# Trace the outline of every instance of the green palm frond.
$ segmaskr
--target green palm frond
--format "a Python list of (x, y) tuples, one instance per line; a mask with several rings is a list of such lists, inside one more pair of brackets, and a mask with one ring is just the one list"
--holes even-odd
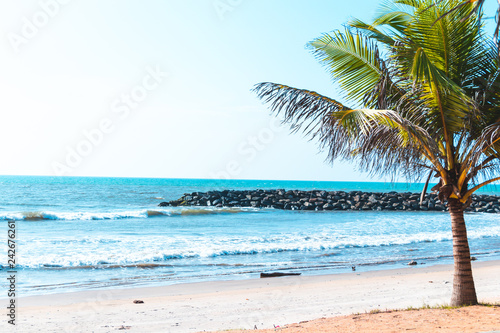
[(395, 32), (403, 33), (412, 19), (412, 15), (404, 11), (389, 11), (391, 12), (386, 12), (382, 14), (375, 19), (373, 23), (374, 26), (379, 26), (386, 25), (392, 28)]
[(353, 19), (347, 24), (351, 27), (359, 30), (363, 32), (368, 37), (390, 46), (394, 45), (395, 41), (392, 37), (384, 33), (378, 29), (375, 24), (368, 24), (358, 19)]
[[(395, 34), (399, 36), (403, 35), (405, 30), (412, 19), (412, 15), (404, 10), (400, 10), (392, 5), (388, 5), (374, 21), (372, 24), (368, 24), (358, 19), (352, 19), (348, 24), (349, 26), (363, 31), (367, 36), (387, 45), (388, 46), (393, 46), (395, 42), (395, 38), (390, 36)], [(388, 32), (383, 32), (380, 28), (390, 28)]]
[[(451, 9), (442, 14), (436, 21), (436, 22), (441, 19), (457, 11), (463, 7), (467, 5), (473, 4), (473, 10), (466, 15), (461, 17), (462, 21), (467, 19), (474, 14), (481, 12), (485, 2), (485, 0), (464, 0), (454, 4)], [(495, 19), (497, 23), (494, 32), (493, 39), (498, 42), (499, 33), (500, 29), (500, 1), (499, 6), (495, 14)], [(439, 5), (446, 0), (439, 0), (429, 6), (429, 8)]]
[(343, 33), (337, 31), (330, 34), (326, 34), (321, 37), (314, 40), (308, 44), (319, 61), (327, 67), (334, 81), (338, 82), (340, 86), (345, 92), (347, 98), (362, 103), (365, 93), (373, 88), (379, 80), (382, 74), (378, 48), (375, 43), (368, 38), (360, 35), (353, 34), (350, 30), (346, 29)]
[(416, 0), (395, 0), (394, 3), (399, 4), (410, 6), (416, 9), (420, 8), (422, 5), (422, 1)]
[[(456, 27), (451, 25), (449, 21), (443, 19), (438, 24), (433, 26), (432, 24), (440, 13), (437, 8), (433, 10), (426, 11), (415, 19), (408, 25), (406, 38), (396, 52), (398, 52), (399, 61), (411, 68), (411, 74), (415, 81), (425, 81), (429, 84), (435, 84), (448, 90), (458, 91), (459, 89), (453, 79), (453, 74), (451, 71), (454, 66), (454, 56), (461, 51), (453, 47), (461, 44), (457, 43), (452, 43), (452, 32)], [(469, 44), (461, 46), (463, 50), (468, 50)]]

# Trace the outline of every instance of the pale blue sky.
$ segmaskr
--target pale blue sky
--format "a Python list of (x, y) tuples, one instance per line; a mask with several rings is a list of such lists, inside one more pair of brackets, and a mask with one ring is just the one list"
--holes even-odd
[(0, 174), (189, 178), (280, 179), (316, 180), (369, 180), (368, 175), (355, 170), (354, 166), (338, 162), (332, 166), (324, 162), (326, 155), (318, 152), (317, 146), (298, 135), (291, 135), (287, 128), (276, 128), (275, 119), (250, 90), (257, 82), (270, 81), (311, 89), (335, 98), (339, 96), (325, 71), (305, 48), (307, 41), (340, 27), (351, 17), (370, 20), (380, 1), (356, 0), (347, 1), (249, 0), (148, 0), (71, 0), (14, 1), (0, 0), (0, 26), (4, 37), (0, 46), (1, 127), (0, 134)]

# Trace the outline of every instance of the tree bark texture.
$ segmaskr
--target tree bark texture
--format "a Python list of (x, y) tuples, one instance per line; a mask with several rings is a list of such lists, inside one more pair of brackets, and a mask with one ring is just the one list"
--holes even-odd
[(464, 216), (463, 204), (457, 199), (449, 198), (448, 203), (449, 210), (451, 217), (453, 244), (454, 268), (453, 289), (451, 302), (451, 306), (473, 305), (477, 303), (477, 297), (472, 273), (470, 252)]

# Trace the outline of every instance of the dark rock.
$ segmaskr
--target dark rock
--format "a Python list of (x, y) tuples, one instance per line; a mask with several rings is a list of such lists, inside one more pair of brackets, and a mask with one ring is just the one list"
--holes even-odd
[(315, 208), (316, 207), (312, 204), (308, 202), (303, 203), (300, 207), (300, 210), (314, 210)]
[(326, 210), (332, 210), (334, 209), (334, 205), (330, 204), (331, 203), (327, 203), (323, 205), (323, 209)]
[(436, 204), (435, 207), (435, 209), (441, 211), (445, 210), (445, 206), (441, 204)]
[[(162, 202), (157, 206), (164, 207), (190, 206), (241, 207), (272, 207), (278, 209), (297, 210), (395, 210), (416, 211), (420, 210), (447, 211), (446, 203), (442, 204), (434, 193), (427, 194), (424, 201), (420, 205), (420, 194), (407, 192), (403, 193), (392, 191), (388, 193), (377, 193), (357, 191), (346, 192), (342, 191), (326, 191), (314, 190), (310, 191), (294, 190), (259, 190), (231, 190), (185, 193), (180, 199), (167, 202)], [(467, 211), (471, 211), (491, 213), (500, 213), (500, 200), (499, 196), (479, 195), (473, 195), (471, 204)]]
[(260, 278), (281, 277), (284, 276), (297, 276), (302, 274), (300, 273), (288, 273), (274, 272), (272, 273), (262, 273), (260, 274)]
[(270, 206), (274, 204), (274, 202), (272, 200), (268, 199), (264, 199), (264, 201), (263, 199), (261, 203), (262, 205), (263, 206)]

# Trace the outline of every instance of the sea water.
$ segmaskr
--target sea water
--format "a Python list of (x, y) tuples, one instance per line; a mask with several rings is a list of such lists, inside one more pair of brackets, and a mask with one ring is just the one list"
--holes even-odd
[[(383, 192), (391, 191), (420, 192), (423, 184), (359, 182), (332, 182), (119, 178), (53, 177), (0, 176), (0, 239), (4, 239), (5, 250), (0, 252), (0, 268), (7, 271), (7, 221), (16, 220), (16, 262), (18, 295), (23, 296), (103, 288), (120, 288), (165, 285), (177, 283), (214, 280), (258, 278), (261, 272), (292, 272), (306, 275), (327, 274), (351, 271), (353, 266), (359, 271), (404, 267), (413, 259), (423, 266), (453, 262), (449, 214), (445, 212), (366, 211), (288, 211), (271, 209), (198, 207), (158, 207), (159, 202), (177, 199), (185, 193), (227, 189), (310, 189)], [(500, 259), (500, 214), (470, 213), (466, 217), (472, 255), (481, 261)], [(487, 193), (496, 194), (498, 189), (489, 187)]]

